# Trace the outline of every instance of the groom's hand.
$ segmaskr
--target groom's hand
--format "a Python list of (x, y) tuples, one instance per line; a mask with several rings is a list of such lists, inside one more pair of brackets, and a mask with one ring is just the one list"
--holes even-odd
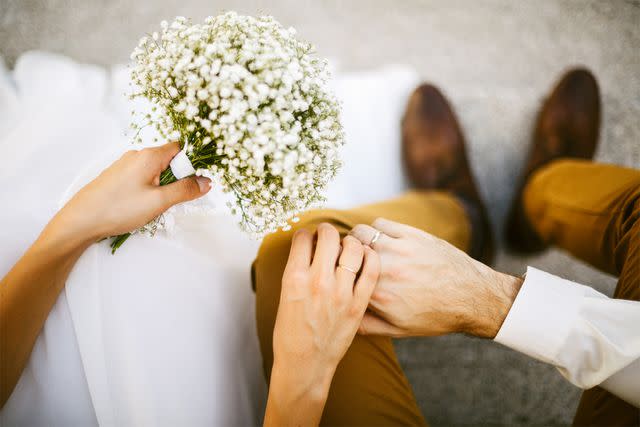
[(369, 244), (378, 230), (382, 233), (372, 246), (381, 257), (381, 275), (370, 302), (369, 309), (363, 320), (359, 333), (366, 334), (397, 336), (431, 336), (460, 332), (488, 338), (495, 337), (515, 298), (522, 283), (521, 279), (497, 272), (472, 258), (447, 242), (416, 228), (384, 219), (378, 219), (371, 225), (358, 225), (349, 233), (365, 244)]
[(80, 237), (94, 241), (106, 237), (122, 234), (141, 227), (173, 205), (200, 197), (209, 191), (211, 182), (208, 178), (192, 176), (165, 186), (159, 186), (159, 176), (168, 166), (173, 157), (179, 152), (179, 144), (172, 142), (162, 146), (127, 152), (118, 160), (106, 169), (95, 179), (80, 190), (55, 217), (50, 225), (67, 234), (66, 239)]

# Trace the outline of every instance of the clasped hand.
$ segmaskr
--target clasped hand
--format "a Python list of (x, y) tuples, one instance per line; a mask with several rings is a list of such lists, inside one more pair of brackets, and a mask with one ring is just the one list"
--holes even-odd
[(180, 151), (179, 145), (173, 141), (161, 146), (129, 151), (78, 192), (53, 219), (46, 231), (56, 230), (55, 235), (66, 243), (73, 244), (78, 240), (92, 242), (107, 237), (129, 232), (143, 226), (173, 205), (200, 197), (210, 190), (212, 181), (207, 178), (198, 176), (192, 176), (164, 186), (159, 186), (160, 175), (169, 165), (174, 156)]
[(417, 228), (380, 218), (371, 225), (357, 225), (350, 233), (364, 244), (370, 243), (378, 230), (382, 233), (372, 246), (381, 258), (381, 274), (370, 301), (369, 310), (364, 317), (359, 330), (361, 334), (396, 336), (432, 336), (460, 332), (487, 338), (495, 337), (516, 296), (522, 280), (493, 270), (447, 242)]

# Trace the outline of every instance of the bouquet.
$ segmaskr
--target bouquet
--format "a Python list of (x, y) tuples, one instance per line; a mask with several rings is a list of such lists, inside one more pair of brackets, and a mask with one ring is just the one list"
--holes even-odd
[[(339, 150), (344, 141), (344, 133), (339, 120), (339, 104), (327, 88), (327, 61), (315, 58), (313, 45), (297, 39), (293, 28), (285, 28), (270, 16), (256, 18), (229, 12), (218, 16), (206, 18), (203, 24), (195, 24), (183, 17), (177, 17), (173, 23), (161, 22), (161, 30), (141, 39), (131, 56), (134, 63), (131, 74), (134, 91), (130, 98), (143, 98), (151, 103), (151, 112), (143, 114), (143, 123), (134, 120), (135, 140), (142, 141), (140, 130), (151, 125), (163, 138), (179, 141), (182, 150), (174, 160), (187, 164), (192, 173), (210, 176), (227, 193), (232, 194), (231, 211), (238, 216), (240, 228), (256, 238), (280, 228), (290, 229), (289, 220), (296, 221), (296, 214), (325, 199), (321, 193), (340, 167)], [(179, 179), (170, 167), (161, 174), (160, 184), (165, 185)], [(131, 233), (115, 237), (111, 245), (114, 252)], [(155, 230), (159, 219), (142, 229)]]

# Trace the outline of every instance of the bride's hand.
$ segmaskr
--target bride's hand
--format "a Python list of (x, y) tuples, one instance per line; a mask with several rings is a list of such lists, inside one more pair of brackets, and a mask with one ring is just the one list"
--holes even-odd
[(363, 320), (360, 333), (393, 336), (429, 336), (460, 332), (490, 338), (496, 335), (516, 296), (523, 280), (496, 271), (477, 261), (447, 242), (417, 228), (380, 218), (371, 225), (358, 225), (349, 233), (368, 245), (379, 230), (381, 233), (373, 245), (381, 260), (381, 275), (370, 302), (370, 310)]
[[(379, 262), (377, 254), (371, 248), (365, 247), (356, 239), (350, 236), (344, 238), (341, 245), (339, 232), (330, 224), (320, 224), (317, 230), (317, 241), (315, 252), (313, 234), (303, 229), (295, 233), (282, 281), (282, 287), (273, 340), (274, 356), (266, 424), (295, 424), (296, 419), (311, 425), (319, 419), (335, 369), (353, 340), (365, 311), (379, 274)], [(278, 416), (286, 415), (285, 420)]]
[(0, 409), (9, 397), (23, 370), (38, 335), (74, 264), (88, 246), (100, 238), (127, 232), (143, 225), (174, 204), (196, 198), (210, 190), (210, 179), (191, 177), (159, 188), (159, 176), (179, 150), (178, 144), (170, 143), (160, 147), (128, 152), (90, 183), (79, 191), (50, 222), (27, 251), (0, 282), (2, 293), (0, 300), (0, 322), (2, 329), (0, 336)]
[(165, 186), (159, 186), (159, 176), (168, 166), (173, 157), (180, 151), (177, 143), (168, 143), (162, 146), (127, 152), (75, 195), (55, 217), (51, 225), (57, 225), (67, 233), (95, 240), (128, 232), (142, 226), (175, 204), (200, 197), (209, 191), (211, 182), (207, 177), (189, 177)]

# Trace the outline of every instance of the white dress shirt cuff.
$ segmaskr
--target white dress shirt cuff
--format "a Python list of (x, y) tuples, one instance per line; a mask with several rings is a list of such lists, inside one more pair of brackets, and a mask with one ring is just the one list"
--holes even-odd
[(545, 362), (555, 364), (558, 353), (563, 346), (580, 308), (580, 297), (584, 295), (586, 287), (550, 274), (532, 267), (528, 267), (524, 282), (515, 300), (496, 337), (495, 341), (513, 349)]
[(637, 325), (640, 325), (640, 302), (620, 299), (610, 299), (593, 289), (529, 267), (523, 284), (495, 340), (515, 350), (555, 366), (567, 380), (582, 388), (589, 388), (599, 385), (635, 406), (640, 406), (640, 338)]

